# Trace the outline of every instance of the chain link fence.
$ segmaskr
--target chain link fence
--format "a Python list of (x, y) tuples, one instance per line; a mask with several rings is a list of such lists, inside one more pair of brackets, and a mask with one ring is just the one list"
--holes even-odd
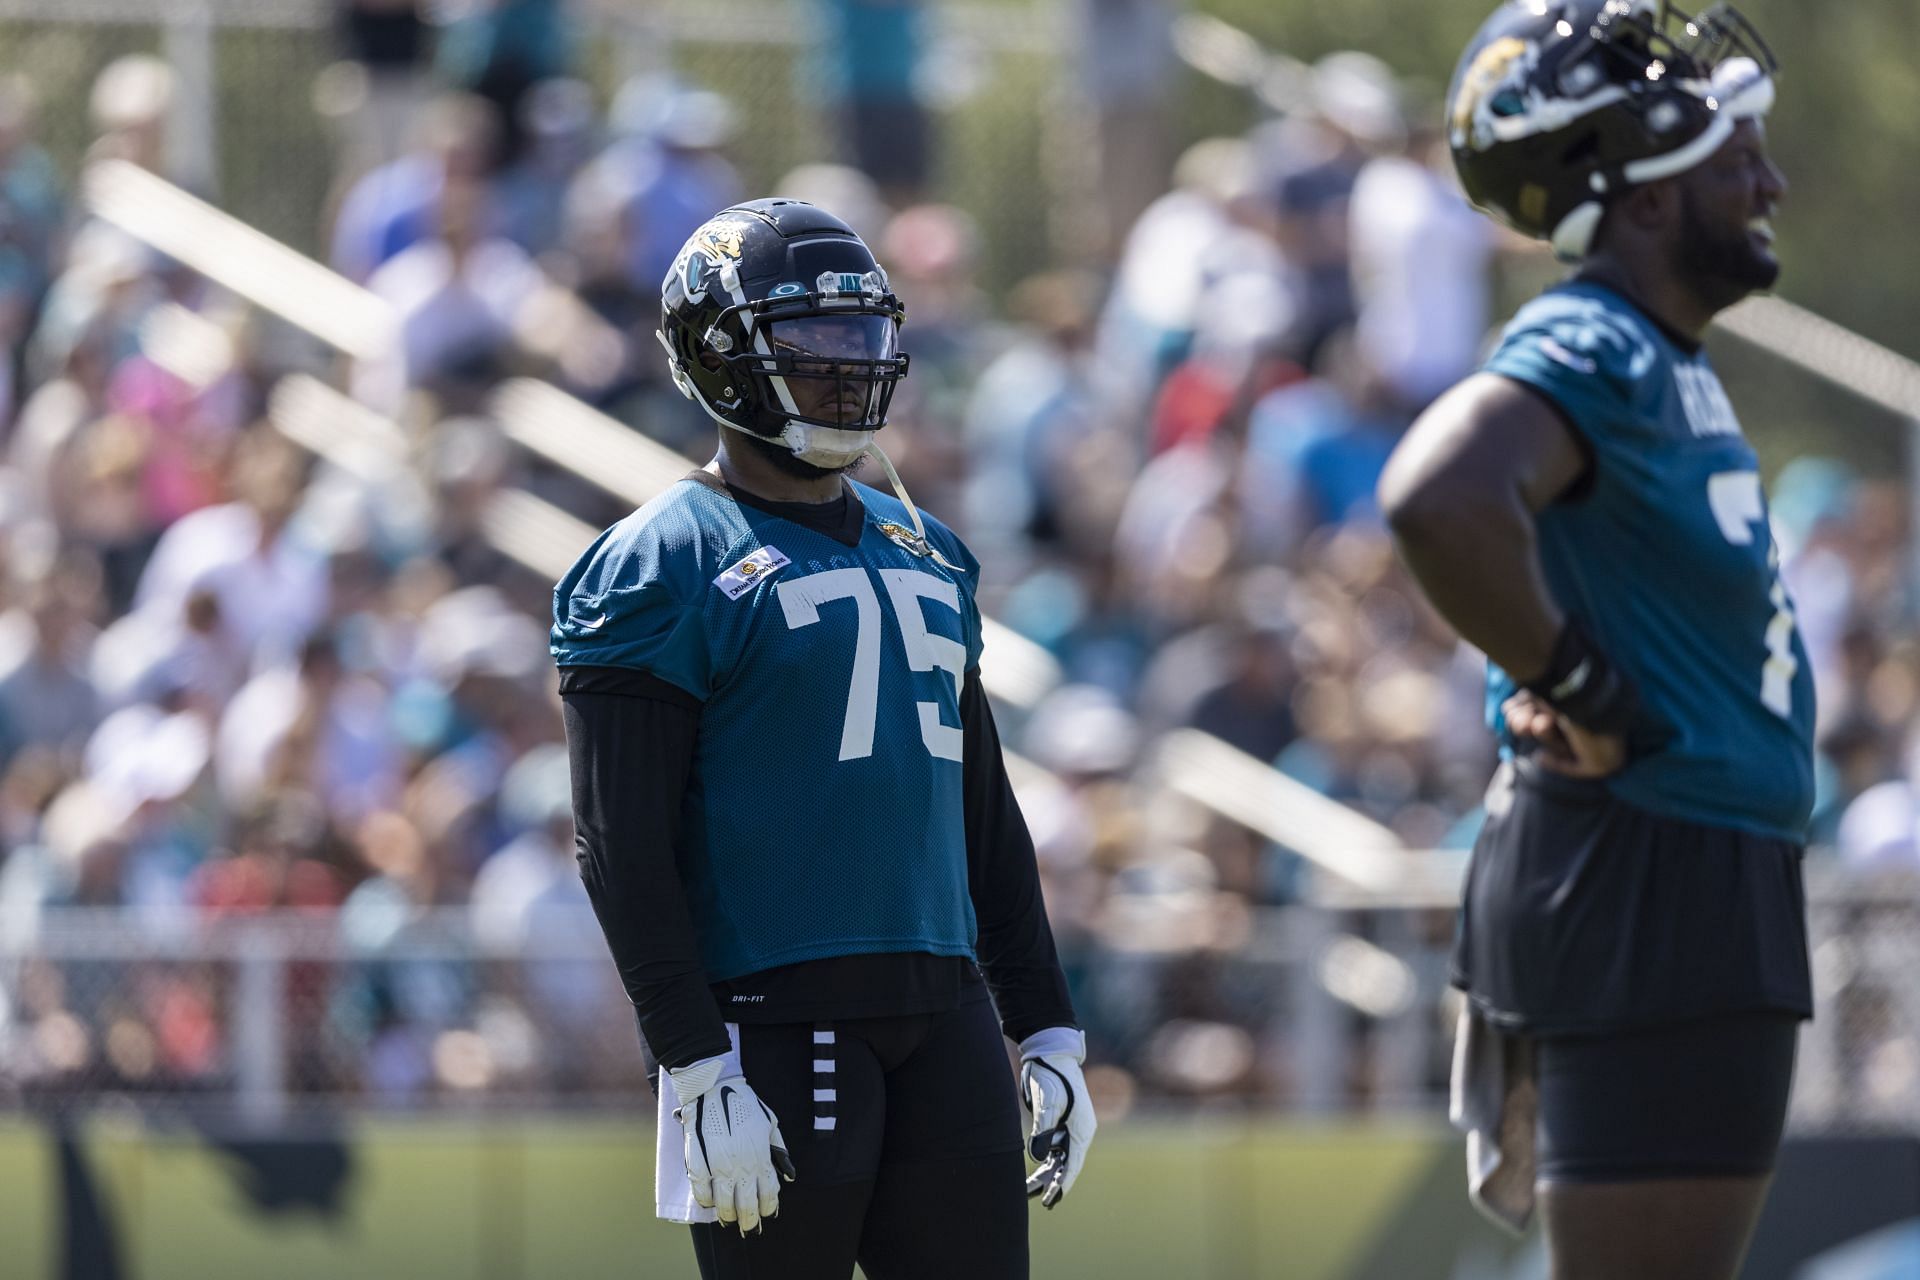
[(1910, 875), (1892, 874), (1868, 881), (1816, 880), (1809, 907), (1816, 1020), (1802, 1039), (1792, 1120), (1801, 1129), (1845, 1132), (1920, 1131), (1920, 981), (1920, 885)]
[(67, 5), (0, 3), (0, 47), (7, 50), (5, 70), (25, 76), (38, 100), (38, 136), (65, 174), (74, 174), (97, 132), (90, 101), (100, 71), (127, 54), (151, 54), (171, 64), (178, 76), (167, 145), (168, 164), (177, 174), (270, 234), (311, 252), (317, 245), (331, 174), (329, 137), (311, 90), (319, 73), (338, 55), (329, 6), (322, 0), (264, 0), (260, 4), (221, 0), (83, 0)]
[[(643, 1109), (651, 1105), (635, 1026), (589, 911), (568, 904), (507, 917), (450, 908), (419, 910), (397, 900), (332, 915), (272, 914), (211, 919), (72, 909), (7, 921), (0, 935), (0, 1108), (48, 1111), (132, 1102), (146, 1112), (274, 1125), (336, 1110)], [(1066, 958), (1094, 1047), (1094, 1083), (1115, 1118), (1133, 1108), (1261, 1108), (1313, 1114), (1434, 1112), (1443, 1108), (1458, 997), (1445, 982), (1452, 913), (1441, 908), (1341, 910), (1296, 905), (1248, 916), (1208, 947), (1173, 942), (1192, 921), (1134, 919), (1112, 940), (1068, 948)], [(1820, 1015), (1804, 1033), (1791, 1122), (1798, 1132), (1913, 1132), (1920, 1119), (1920, 903), (1911, 884), (1835, 885), (1816, 895), (1811, 914)]]
[[(3, 69), (26, 75), (40, 103), (39, 136), (65, 174), (75, 174), (95, 133), (88, 100), (100, 71), (125, 54), (156, 54), (180, 74), (168, 145), (173, 172), (238, 218), (309, 254), (320, 255), (345, 125), (324, 110), (338, 85), (324, 74), (343, 54), (329, 0), (87, 0), (55, 6), (0, 0), (0, 46), (9, 52)], [(933, 9), (925, 76), (935, 105), (933, 195), (966, 209), (980, 221), (986, 281), (1001, 288), (1072, 248), (1072, 221), (1063, 214), (1086, 150), (1085, 126), (1075, 113), (1051, 10), (995, 5), (941, 5)], [(796, 165), (836, 159), (817, 22), (807, 21), (810, 5), (737, 0), (721, 5), (672, 4), (640, 10), (616, 5), (577, 5), (577, 74), (588, 81), (603, 112), (628, 76), (666, 70), (728, 96), (742, 125), (729, 151), (750, 190), (768, 189)]]

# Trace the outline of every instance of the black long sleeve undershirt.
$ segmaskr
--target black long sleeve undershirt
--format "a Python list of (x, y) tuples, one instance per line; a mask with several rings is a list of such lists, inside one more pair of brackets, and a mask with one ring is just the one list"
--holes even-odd
[(1015, 1041), (1052, 1026), (1077, 1026), (1044, 906), (1034, 845), (1011, 786), (987, 694), (976, 669), (966, 673), (961, 696), (963, 735), (963, 795), (970, 890), (977, 921), (976, 951), (1006, 1034)]
[(700, 707), (698, 700), (665, 681), (640, 672), (576, 666), (562, 670), (560, 683), (569, 755), (577, 857), (581, 875), (651, 1053), (663, 1065), (675, 1067), (728, 1051), (731, 1041), (710, 995), (676, 860), (684, 792), (692, 770)]
[[(955, 1006), (980, 987), (972, 964), (963, 958), (910, 954), (842, 957), (791, 965), (708, 987), (678, 868), (682, 803), (698, 740), (699, 702), (678, 688), (641, 671), (572, 666), (561, 672), (561, 689), (570, 753), (578, 853), (582, 876), (651, 1052), (663, 1066), (678, 1067), (728, 1049), (724, 1021), (822, 1020), (926, 1012)], [(1014, 798), (987, 698), (975, 670), (964, 680), (961, 701), (964, 742), (963, 790), (970, 891), (978, 925), (977, 952), (1006, 1034), (1017, 1040), (1049, 1026), (1076, 1025), (1044, 909), (1032, 841)]]

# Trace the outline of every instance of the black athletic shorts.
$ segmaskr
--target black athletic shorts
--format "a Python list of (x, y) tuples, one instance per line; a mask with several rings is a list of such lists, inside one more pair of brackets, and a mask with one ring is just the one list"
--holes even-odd
[(1805, 1018), (1812, 1012), (1800, 844), (1656, 815), (1617, 800), (1603, 782), (1569, 779), (1524, 759), (1503, 765), (1488, 795), (1488, 814), (1469, 866), (1453, 962), (1453, 982), (1466, 991), (1480, 1013), (1498, 1026), (1539, 1036), (1646, 1028), (1741, 1012), (1777, 1012)]
[(1539, 1107), (1536, 1149), (1540, 1179), (1561, 1182), (1613, 1182), (1663, 1178), (1758, 1176), (1772, 1171), (1787, 1109), (1800, 1018), (1790, 1013), (1744, 1013), (1655, 1028), (1533, 1040)]
[(1016, 1083), (992, 1002), (981, 995), (947, 1012), (818, 1023), (739, 1025), (740, 1062), (747, 1081), (776, 1115), (796, 1167), (796, 1180), (781, 1189), (779, 1214), (750, 1239), (724, 1224), (691, 1227), (702, 1280), (849, 1280), (857, 1261), (868, 1280), (1023, 1280), (1028, 1274), (1026, 1173)]

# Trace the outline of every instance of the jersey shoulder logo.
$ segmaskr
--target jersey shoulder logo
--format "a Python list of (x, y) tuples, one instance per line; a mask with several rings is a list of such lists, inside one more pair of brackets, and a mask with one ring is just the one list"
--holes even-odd
[(959, 573), (966, 571), (951, 562), (927, 540), (910, 529), (890, 521), (878, 521), (876, 527), (883, 535), (914, 555), (930, 559), (951, 571)]
[(1610, 375), (1634, 382), (1650, 373), (1658, 358), (1657, 347), (1633, 320), (1617, 313), (1596, 308), (1552, 318), (1538, 340), (1542, 351), (1557, 362), (1581, 372), (1598, 372), (1604, 367)]
[(712, 583), (730, 600), (737, 600), (760, 582), (791, 563), (790, 559), (775, 547), (767, 545), (756, 550), (717, 576)]
[(1540, 350), (1551, 359), (1582, 374), (1592, 374), (1598, 371), (1598, 363), (1591, 358), (1575, 354), (1551, 336), (1542, 336), (1539, 341)]

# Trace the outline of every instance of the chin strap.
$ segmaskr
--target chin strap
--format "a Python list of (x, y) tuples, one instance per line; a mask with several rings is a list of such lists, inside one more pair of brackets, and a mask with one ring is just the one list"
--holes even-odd
[[(892, 462), (881, 448), (869, 438), (866, 444), (847, 458), (848, 464), (862, 455), (871, 456), (882, 467), (895, 494), (905, 507), (916, 536), (924, 543), (926, 539), (924, 523), (918, 511)], [(722, 426), (763, 441), (768, 441), (768, 438), (715, 415)]]
[(875, 443), (869, 442), (862, 451), (877, 460), (885, 472), (896, 495), (906, 508), (917, 537), (924, 543), (926, 539), (925, 529), (920, 515), (902, 482), (896, 469), (883, 450)]

